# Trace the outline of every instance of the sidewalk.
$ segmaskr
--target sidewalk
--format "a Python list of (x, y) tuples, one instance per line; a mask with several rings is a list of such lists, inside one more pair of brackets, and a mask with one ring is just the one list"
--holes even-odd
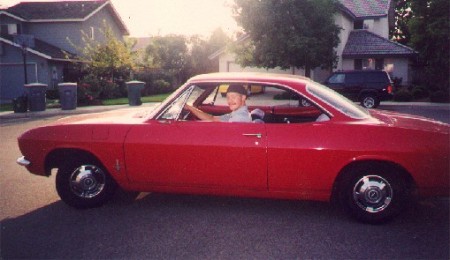
[(94, 106), (78, 107), (73, 110), (63, 110), (60, 108), (55, 108), (47, 109), (44, 111), (37, 111), (33, 112), (29, 111), (24, 113), (15, 113), (12, 111), (0, 112), (0, 120), (11, 119), (34, 118), (43, 118), (57, 116), (66, 116), (82, 114), (95, 113), (104, 112), (121, 109), (135, 109), (136, 111), (147, 108), (151, 109), (156, 105), (160, 103), (144, 103), (140, 106), (121, 105), (103, 106)]

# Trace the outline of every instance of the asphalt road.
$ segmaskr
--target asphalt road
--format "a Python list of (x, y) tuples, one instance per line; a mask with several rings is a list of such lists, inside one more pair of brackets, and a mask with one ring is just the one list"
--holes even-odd
[[(20, 155), (15, 138), (27, 129), (47, 123), (56, 119), (53, 117), (4, 121), (0, 125), (0, 233), (0, 259), (26, 258), (31, 259), (53, 258), (90, 259), (130, 258), (171, 259), (175, 258), (192, 259), (282, 259), (305, 258), (348, 259), (450, 259), (449, 199), (432, 199), (420, 202), (395, 220), (383, 225), (367, 225), (356, 222), (326, 203), (270, 200), (159, 194), (141, 194), (133, 201), (123, 193), (118, 193), (112, 202), (100, 208), (87, 210), (74, 210), (59, 200), (54, 187), (54, 176), (49, 178), (30, 175), (25, 169), (15, 164), (15, 160)], [(419, 114), (429, 114), (431, 109), (434, 117), (448, 118), (448, 110), (423, 108)]]

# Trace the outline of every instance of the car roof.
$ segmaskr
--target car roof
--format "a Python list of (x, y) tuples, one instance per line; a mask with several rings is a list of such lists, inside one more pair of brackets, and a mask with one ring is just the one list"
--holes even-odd
[(215, 73), (203, 74), (192, 77), (188, 82), (192, 83), (196, 82), (217, 81), (245, 81), (268, 82), (272, 83), (275, 82), (293, 82), (306, 84), (310, 79), (306, 77), (298, 75), (282, 74), (266, 73), (252, 72), (224, 72), (220, 73)]
[(386, 71), (378, 70), (342, 70), (340, 71), (336, 71), (332, 74), (347, 73), (386, 73)]

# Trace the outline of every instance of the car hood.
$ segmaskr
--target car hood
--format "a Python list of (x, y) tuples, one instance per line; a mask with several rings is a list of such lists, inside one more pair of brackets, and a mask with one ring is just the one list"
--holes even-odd
[(450, 125), (443, 122), (438, 121), (425, 117), (401, 113), (382, 110), (370, 110), (371, 116), (391, 126), (409, 129), (437, 132), (449, 133), (450, 129)]
[(82, 124), (134, 124), (142, 122), (146, 120), (150, 111), (146, 110), (126, 109), (118, 110), (99, 113), (87, 114), (72, 116), (62, 118), (54, 122), (54, 125)]

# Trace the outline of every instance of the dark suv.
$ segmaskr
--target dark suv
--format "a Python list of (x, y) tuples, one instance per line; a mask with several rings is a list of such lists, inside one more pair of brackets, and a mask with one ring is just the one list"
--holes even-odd
[(338, 71), (333, 73), (323, 84), (354, 101), (359, 101), (363, 107), (370, 108), (374, 108), (378, 106), (381, 101), (391, 99), (393, 95), (393, 83), (387, 72), (383, 71), (369, 70), (361, 70), (357, 71)]

